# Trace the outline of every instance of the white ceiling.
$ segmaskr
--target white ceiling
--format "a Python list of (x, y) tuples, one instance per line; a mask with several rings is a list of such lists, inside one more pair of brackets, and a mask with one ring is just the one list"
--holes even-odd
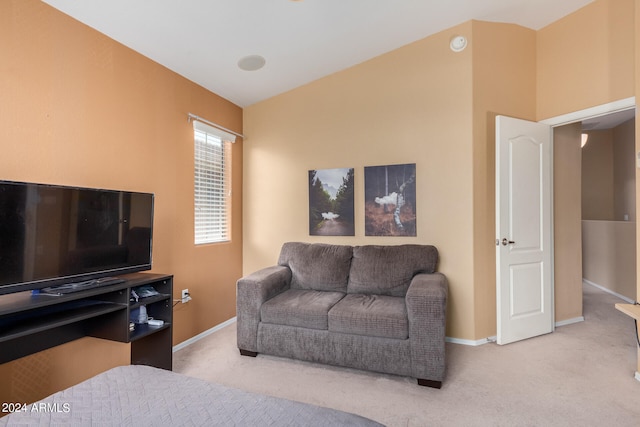
[[(238, 105), (244, 107), (315, 80), (471, 19), (513, 23), (537, 30), (582, 7), (594, 0), (260, 0), (42, 0), (50, 5)], [(267, 58), (265, 67), (257, 71), (243, 71), (237, 67), (238, 60), (244, 56), (257, 54)]]

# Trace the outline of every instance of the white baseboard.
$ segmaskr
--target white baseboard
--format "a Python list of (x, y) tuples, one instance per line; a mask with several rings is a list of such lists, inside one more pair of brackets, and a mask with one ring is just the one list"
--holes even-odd
[[(478, 346), (490, 343), (496, 343), (497, 337), (495, 336), (491, 336), (489, 337), (477, 340), (470, 340), (450, 337), (446, 337), (444, 341), (451, 343), (472, 346)], [(582, 322), (585, 320), (583, 316), (578, 317), (561, 321), (555, 323), (555, 327), (564, 326), (576, 323)]]
[(178, 344), (173, 347), (173, 353), (188, 346), (209, 335), (235, 322), (236, 320), (236, 316), (230, 319), (207, 330), (193, 337)]
[(583, 316), (572, 318), (561, 321), (555, 322), (555, 327), (564, 326), (576, 323), (582, 322), (585, 320)]
[(634, 304), (636, 301), (625, 296), (615, 292), (607, 288), (596, 283), (595, 283), (583, 278), (583, 282), (599, 289), (605, 292), (615, 296), (629, 303)]
[(451, 343), (472, 346), (478, 346), (497, 341), (496, 340), (496, 336), (485, 338), (478, 340), (470, 340), (450, 337), (446, 337), (444, 341)]

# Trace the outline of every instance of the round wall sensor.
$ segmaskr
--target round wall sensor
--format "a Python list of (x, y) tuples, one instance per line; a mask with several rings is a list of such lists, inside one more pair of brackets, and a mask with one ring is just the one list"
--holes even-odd
[(460, 52), (464, 50), (465, 49), (467, 45), (467, 41), (465, 37), (463, 36), (456, 36), (451, 39), (450, 43), (450, 47), (452, 51), (456, 52)]
[(259, 55), (250, 55), (240, 59), (238, 62), (238, 67), (243, 70), (248, 71), (254, 71), (260, 69), (264, 66), (266, 62), (265, 58)]

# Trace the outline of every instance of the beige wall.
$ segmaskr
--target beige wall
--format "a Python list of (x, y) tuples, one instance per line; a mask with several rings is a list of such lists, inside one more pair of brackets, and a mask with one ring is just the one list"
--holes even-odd
[(473, 178), (474, 266), (474, 304), (475, 310), (473, 338), (493, 336), (496, 332), (495, 215), (495, 115), (500, 114), (535, 121), (536, 57), (536, 31), (513, 25), (473, 21), (473, 62)]
[(613, 131), (609, 129), (586, 132), (590, 135), (588, 141), (582, 150), (582, 219), (591, 220), (614, 220), (614, 188)]
[[(633, 19), (627, 19), (633, 2), (600, 1), (536, 33), (512, 26), (474, 22), (441, 33), (285, 94), (245, 109), (245, 130), (253, 139), (247, 147), (245, 175), (245, 273), (274, 263), (281, 243), (287, 240), (317, 241), (326, 239), (308, 236), (306, 225), (307, 200), (306, 171), (310, 169), (356, 166), (356, 180), (363, 166), (406, 162), (408, 157), (403, 151), (415, 153), (419, 177), (426, 166), (427, 173), (438, 177), (438, 187), (423, 188), (430, 183), (423, 176), (418, 183), (418, 241), (437, 245), (442, 255), (440, 270), (449, 276), (452, 290), (448, 335), (475, 339), (495, 333), (495, 280), (493, 182), (493, 117), (498, 113), (532, 119), (550, 117), (632, 95), (632, 62), (627, 57), (629, 46), (623, 38), (633, 35)], [(592, 25), (589, 36), (600, 41), (587, 49), (574, 48), (567, 61), (586, 65), (593, 58), (600, 61), (600, 69), (586, 80), (569, 73), (558, 47), (573, 42), (573, 32), (583, 33), (582, 25)], [(470, 38), (471, 58), (468, 51), (456, 55), (447, 50), (446, 41), (458, 32)], [(382, 242), (390, 244), (398, 243), (397, 239), (363, 238), (357, 222), (356, 238), (330, 238), (331, 242), (346, 243)], [(580, 275), (581, 265), (570, 257), (579, 241), (567, 247), (566, 270), (570, 276)], [(447, 215), (425, 212), (424, 206), (464, 207), (472, 200), (471, 211), (447, 211)], [(581, 309), (560, 304), (557, 321), (581, 315)], [(362, 184), (356, 184), (356, 221), (362, 221)], [(568, 302), (579, 292), (572, 281), (563, 295)], [(598, 87), (597, 96), (575, 96), (594, 84)], [(473, 134), (473, 143), (454, 142), (458, 134)], [(580, 222), (571, 218), (570, 228), (579, 230)], [(416, 57), (414, 51), (430, 58), (430, 63)], [(463, 118), (471, 107), (471, 124)], [(386, 135), (394, 135), (393, 144), (386, 143)], [(429, 77), (416, 81), (413, 73)], [(399, 87), (412, 87), (411, 91), (395, 90)], [(282, 195), (271, 198), (278, 187)], [(472, 159), (465, 155), (465, 150), (472, 150)], [(471, 191), (463, 182), (472, 180)], [(440, 166), (449, 159), (451, 163), (444, 169)], [(579, 194), (572, 199), (579, 206)], [(465, 248), (472, 243), (472, 254)], [(451, 199), (452, 195), (460, 199), (457, 203)], [(471, 161), (472, 174), (467, 173)], [(469, 226), (473, 237), (468, 238)]]
[(596, 0), (581, 9), (537, 32), (537, 119), (541, 120), (634, 96), (634, 45), (633, 41), (635, 37), (634, 0)]
[(635, 239), (636, 223), (631, 221), (602, 221), (584, 220), (582, 224), (584, 266), (583, 275), (586, 280), (608, 289), (631, 300), (636, 300), (636, 243)]
[(554, 194), (553, 198), (554, 218), (554, 291), (555, 321), (558, 322), (580, 318), (582, 314), (582, 248), (581, 225), (581, 129), (580, 122), (555, 128), (553, 138), (553, 178)]
[[(439, 270), (447, 275), (450, 282), (449, 335), (464, 338), (474, 338), (473, 216), (473, 167), (472, 48), (456, 54), (449, 49), (449, 39), (458, 33), (471, 38), (474, 26), (469, 22), (391, 52), (284, 94), (246, 108), (244, 112), (245, 133), (248, 138), (245, 150), (244, 272), (248, 273), (275, 263), (282, 243), (286, 241), (326, 242), (348, 244), (384, 244), (423, 243), (437, 245), (441, 256)], [(364, 237), (363, 167), (414, 162), (417, 170), (417, 237)], [(308, 235), (308, 169), (355, 167), (355, 199), (356, 235), (352, 237), (321, 237)]]
[(636, 204), (635, 189), (636, 183), (635, 172), (636, 168), (635, 143), (635, 118), (619, 125), (613, 129), (614, 151), (613, 150), (614, 178), (614, 219), (618, 221), (625, 220), (625, 215), (628, 215), (628, 221), (636, 221)]
[[(155, 192), (154, 244), (153, 251), (154, 271), (174, 274), (175, 298), (182, 288), (189, 288), (193, 301), (186, 305), (176, 307), (174, 313), (174, 343), (178, 343), (235, 316), (235, 280), (241, 276), (242, 248), (242, 141), (234, 145), (233, 239), (233, 243), (193, 247), (193, 130), (187, 119), (187, 113), (192, 112), (236, 131), (242, 131), (242, 109), (37, 0), (4, 0), (0, 5), (0, 179)], [(109, 356), (93, 353), (91, 340), (83, 341), (73, 348), (77, 358), (98, 358), (94, 362), (106, 369), (114, 364)], [(51, 362), (53, 368), (66, 363), (62, 357)], [(0, 380), (0, 390), (7, 384)]]
[[(451, 293), (447, 334), (456, 338), (478, 339), (495, 334), (495, 259), (493, 118), (499, 113), (538, 121), (634, 95), (633, 75), (634, 0), (598, 0), (579, 11), (537, 32), (509, 25), (479, 22), (466, 23), (245, 109), (245, 131), (251, 141), (245, 148), (244, 273), (275, 263), (282, 242), (292, 240), (360, 244), (369, 243), (392, 244), (411, 242), (436, 244), (443, 258), (439, 269), (450, 278)], [(418, 236), (414, 238), (367, 238), (363, 236), (362, 167), (372, 165), (403, 163), (416, 159), (418, 180)], [(307, 170), (353, 166), (356, 170), (356, 236), (323, 238), (307, 235)], [(569, 229), (565, 244), (556, 248), (556, 266), (572, 279), (556, 281), (556, 321), (581, 316), (581, 309), (572, 303), (582, 297), (575, 277), (581, 277), (581, 261), (573, 256), (581, 240), (570, 240), (580, 230), (579, 201), (580, 179), (573, 174), (567, 182), (579, 191), (566, 200), (571, 215), (557, 225)], [(448, 40), (459, 33), (469, 38), (470, 46), (457, 55), (448, 50)], [(566, 155), (574, 162), (578, 153), (572, 146)]]
[(582, 151), (582, 218), (588, 220), (608, 220), (623, 221), (628, 214), (628, 220), (635, 221), (635, 120), (631, 119), (611, 129), (603, 130), (588, 131), (589, 139)]

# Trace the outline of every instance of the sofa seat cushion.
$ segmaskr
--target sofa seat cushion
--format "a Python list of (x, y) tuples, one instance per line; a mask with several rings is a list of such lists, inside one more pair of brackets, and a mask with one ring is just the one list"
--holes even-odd
[(400, 339), (408, 339), (408, 321), (406, 305), (404, 298), (397, 297), (363, 294), (348, 294), (329, 310), (328, 323), (329, 332), (333, 332)]
[(263, 303), (260, 310), (261, 321), (267, 323), (290, 326), (324, 330), (328, 329), (328, 312), (335, 304), (343, 298), (345, 294), (341, 292), (329, 292), (309, 290), (290, 289)]

